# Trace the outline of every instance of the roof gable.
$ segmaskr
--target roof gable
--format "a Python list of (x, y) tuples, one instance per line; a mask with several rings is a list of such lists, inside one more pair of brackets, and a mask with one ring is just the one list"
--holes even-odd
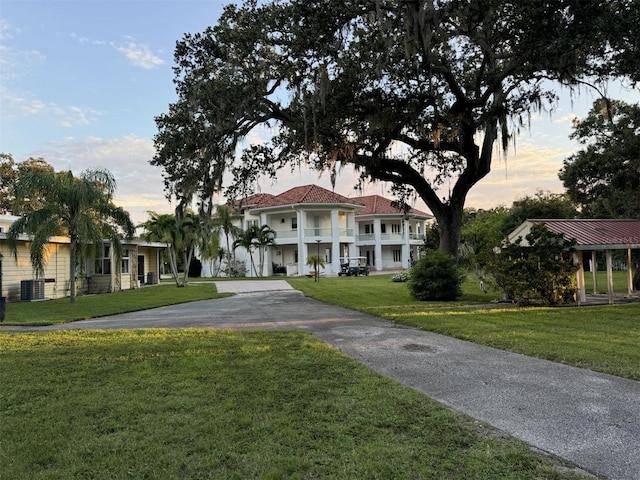
[[(545, 224), (550, 231), (561, 234), (568, 239), (575, 239), (577, 247), (581, 247), (634, 246), (640, 245), (640, 220), (625, 219), (531, 219), (524, 222), (531, 224)], [(522, 225), (511, 234), (522, 230)]]
[[(368, 196), (356, 197), (355, 200), (363, 204), (365, 208), (357, 213), (356, 216), (369, 215), (402, 215), (404, 212), (400, 209), (394, 201), (379, 195), (372, 195)], [(408, 214), (420, 216), (427, 218), (432, 218), (432, 216), (426, 213), (410, 207)]]
[[(354, 199), (351, 199), (325, 189), (316, 185), (306, 185), (304, 186), (295, 187), (276, 196), (265, 194), (260, 203), (252, 206), (252, 208), (260, 208), (277, 207), (304, 204), (345, 204), (354, 205), (354, 207), (362, 207), (362, 204)], [(244, 200), (242, 204), (248, 204)]]

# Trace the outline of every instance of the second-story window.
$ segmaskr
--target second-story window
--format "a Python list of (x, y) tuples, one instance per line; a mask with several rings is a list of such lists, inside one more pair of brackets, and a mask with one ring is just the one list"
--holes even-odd
[(382, 223), (381, 226), (381, 233), (384, 234), (386, 233), (386, 224)]
[(292, 219), (291, 217), (291, 229), (293, 230), (297, 230), (298, 225), (297, 224), (297, 217), (293, 217)]
[(396, 234), (400, 234), (401, 232), (401, 224), (393, 224), (391, 225), (392, 229), (392, 233)]

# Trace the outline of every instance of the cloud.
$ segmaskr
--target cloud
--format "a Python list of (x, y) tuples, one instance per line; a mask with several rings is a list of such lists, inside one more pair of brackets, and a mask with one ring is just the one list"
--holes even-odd
[(12, 25), (5, 19), (0, 19), (0, 40), (13, 39), (16, 33), (19, 34), (21, 30)]
[(6, 89), (2, 88), (0, 91), (0, 100), (3, 107), (2, 118), (7, 120), (31, 117), (38, 117), (50, 120), (59, 126), (66, 127), (70, 127), (90, 124), (104, 113), (97, 110), (89, 108), (70, 105), (66, 106), (59, 105), (53, 102), (45, 102), (36, 98), (30, 98), (16, 94)]
[(134, 65), (141, 68), (149, 70), (154, 69), (164, 64), (166, 62), (151, 50), (149, 46), (137, 42), (130, 38), (125, 44), (112, 44), (115, 49), (122, 54)]
[(108, 45), (127, 58), (129, 62), (135, 66), (148, 70), (152, 70), (165, 64), (164, 59), (159, 54), (154, 53), (150, 47), (146, 44), (137, 42), (135, 38), (131, 36), (126, 36), (123, 42), (113, 41), (109, 41), (94, 39), (71, 32), (71, 37), (79, 43), (98, 46), (103, 46)]
[(145, 221), (148, 217), (146, 212), (150, 210), (166, 213), (173, 209), (164, 196), (162, 170), (149, 164), (155, 152), (152, 140), (132, 135), (120, 138), (110, 139), (96, 137), (78, 138), (68, 137), (56, 142), (50, 143), (39, 151), (32, 153), (33, 157), (42, 157), (57, 170), (70, 170), (77, 174), (87, 169), (102, 168), (108, 169), (114, 176), (118, 186), (114, 202), (128, 211), (136, 224)]
[(572, 126), (575, 120), (580, 118), (579, 117), (578, 115), (572, 112), (568, 114), (554, 120), (552, 124), (566, 124), (570, 126)]

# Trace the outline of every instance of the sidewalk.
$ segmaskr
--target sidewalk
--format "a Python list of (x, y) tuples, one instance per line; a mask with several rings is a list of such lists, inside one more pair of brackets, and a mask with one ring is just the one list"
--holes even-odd
[(614, 480), (640, 480), (640, 383), (625, 379), (511, 353), (432, 333), (401, 326), (351, 310), (326, 304), (304, 297), (300, 292), (290, 289), (256, 292), (261, 288), (277, 288), (275, 283), (255, 281), (251, 282), (218, 282), (218, 288), (234, 289), (239, 294), (235, 296), (40, 328), (44, 330), (87, 328), (176, 328), (189, 327), (255, 329), (302, 329), (311, 333), (373, 369), (423, 393), (444, 404), (527, 442), (534, 447), (570, 461), (587, 471)]

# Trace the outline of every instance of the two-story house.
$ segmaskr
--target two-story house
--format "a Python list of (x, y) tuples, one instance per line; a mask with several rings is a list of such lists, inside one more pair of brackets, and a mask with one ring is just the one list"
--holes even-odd
[[(272, 275), (275, 264), (289, 276), (308, 274), (312, 267), (305, 264), (308, 256), (318, 254), (324, 258), (325, 266), (322, 272), (327, 275), (338, 275), (341, 264), (349, 258), (359, 257), (374, 270), (409, 268), (412, 259), (417, 258), (424, 236), (425, 224), (432, 216), (414, 209), (402, 213), (390, 200), (380, 196), (371, 196), (348, 198), (315, 185), (307, 185), (293, 188), (279, 195), (265, 194), (252, 195), (236, 203), (236, 208), (241, 217), (241, 228), (245, 229), (253, 225), (267, 225), (276, 232), (277, 247), (267, 249), (263, 275)], [(236, 258), (245, 261), (249, 276), (254, 276), (248, 252), (240, 248), (236, 250)]]
[(405, 213), (393, 201), (381, 196), (374, 195), (355, 198), (357, 202), (362, 204), (366, 207), (356, 213), (357, 230), (356, 235), (356, 246), (359, 252), (359, 256), (365, 257), (367, 265), (371, 266), (374, 270), (405, 269), (410, 267), (413, 261), (419, 257), (426, 230), (426, 224), (433, 216), (410, 207)]

